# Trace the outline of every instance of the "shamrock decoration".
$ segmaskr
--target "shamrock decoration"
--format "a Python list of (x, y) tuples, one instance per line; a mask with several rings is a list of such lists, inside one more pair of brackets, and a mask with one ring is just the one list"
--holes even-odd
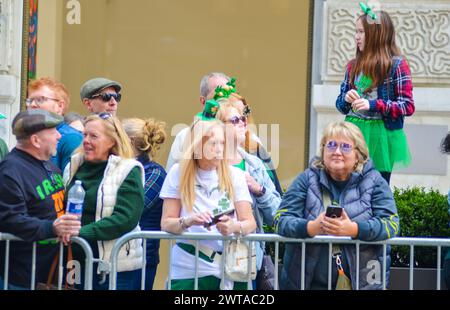
[(236, 92), (236, 88), (235, 83), (236, 79), (235, 78), (231, 78), (231, 80), (224, 86), (217, 86), (216, 90), (215, 88), (215, 93), (214, 100), (216, 100), (222, 98), (229, 98), (229, 97), (231, 94)]
[(229, 209), (230, 205), (230, 201), (225, 197), (223, 197), (218, 203), (218, 204), (220, 208), (220, 210), (224, 211), (228, 209)]
[(367, 6), (369, 5), (362, 2), (359, 3), (359, 4), (364, 14), (365, 14), (372, 18), (373, 20), (377, 20), (377, 16), (371, 7)]
[(373, 81), (372, 80), (371, 78), (365, 75), (362, 75), (361, 77), (355, 84), (357, 91), (361, 98), (362, 97), (363, 97), (365, 91), (371, 86)]

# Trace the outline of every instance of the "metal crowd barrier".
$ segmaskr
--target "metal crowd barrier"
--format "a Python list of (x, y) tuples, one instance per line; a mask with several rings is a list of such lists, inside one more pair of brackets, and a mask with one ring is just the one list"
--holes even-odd
[[(94, 259), (92, 250), (87, 241), (81, 238), (77, 237), (72, 237), (71, 241), (81, 246), (85, 254), (85, 271), (84, 290), (92, 290), (93, 265)], [(4, 233), (0, 233), (0, 242), (5, 240), (5, 255), (4, 278), (4, 290), (8, 290), (9, 261), (10, 251), (10, 242), (23, 242), (22, 239), (10, 234)], [(60, 241), (59, 248), (58, 280), (58, 290), (62, 290), (63, 265), (62, 267), (64, 249), (63, 245)], [(32, 242), (32, 265), (31, 286), (31, 290), (35, 290), (36, 262), (36, 256), (37, 242)], [(45, 241), (54, 242), (58, 240), (55, 238), (44, 240)]]
[[(442, 247), (450, 247), (450, 239), (436, 238), (394, 238), (383, 241), (368, 242), (352, 239), (348, 237), (318, 236), (314, 238), (302, 239), (286, 238), (276, 234), (250, 234), (242, 237), (242, 241), (263, 241), (275, 243), (275, 257), (274, 261), (275, 269), (275, 290), (279, 290), (278, 279), (279, 243), (301, 243), (302, 249), (301, 274), (301, 290), (305, 290), (305, 254), (306, 244), (328, 244), (329, 249), (328, 268), (328, 289), (331, 290), (332, 246), (334, 244), (353, 244), (356, 248), (356, 285), (355, 290), (359, 290), (359, 281), (360, 245), (364, 244), (377, 245), (383, 245), (382, 287), (386, 290), (386, 257), (387, 245), (406, 246), (410, 246), (409, 289), (413, 291), (414, 277), (414, 250), (416, 246), (433, 247), (437, 247), (437, 290), (441, 290), (441, 255)], [(117, 268), (117, 259), (120, 248), (132, 239), (143, 239), (143, 255), (141, 281), (141, 289), (144, 289), (146, 260), (145, 256), (147, 239), (165, 239), (170, 240), (169, 249), (169, 265), (168, 288), (170, 291), (171, 275), (171, 253), (173, 244), (173, 240), (195, 240), (195, 254), (196, 260), (195, 267), (195, 284), (194, 288), (198, 290), (198, 261), (199, 257), (198, 240), (223, 240), (227, 242), (236, 238), (232, 236), (225, 237), (220, 234), (186, 233), (179, 235), (170, 234), (165, 232), (147, 231), (140, 231), (126, 234), (117, 240), (111, 254), (111, 271), (109, 279), (109, 290), (116, 290)], [(222, 279), (224, 275), (224, 258), (227, 253), (223, 253), (222, 258), (221, 271)], [(250, 272), (247, 287), (251, 288)]]

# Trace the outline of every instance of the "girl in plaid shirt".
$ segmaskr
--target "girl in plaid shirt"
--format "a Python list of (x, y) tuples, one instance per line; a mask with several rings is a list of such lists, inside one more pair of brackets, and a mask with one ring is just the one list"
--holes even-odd
[(340, 94), (336, 101), (337, 110), (346, 115), (345, 120), (355, 124), (361, 129), (369, 149), (370, 156), (378, 170), (388, 183), (394, 166), (409, 166), (411, 159), (407, 139), (403, 129), (404, 117), (412, 115), (415, 110), (412, 92), (412, 81), (409, 67), (407, 61), (401, 54), (395, 42), (395, 30), (390, 16), (384, 11), (375, 12), (361, 3), (364, 14), (357, 19), (355, 40), (357, 45), (356, 57), (347, 64), (345, 77), (340, 89)]

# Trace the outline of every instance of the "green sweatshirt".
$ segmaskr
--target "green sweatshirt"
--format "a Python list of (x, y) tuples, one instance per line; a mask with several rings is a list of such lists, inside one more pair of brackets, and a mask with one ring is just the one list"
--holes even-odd
[(114, 240), (131, 231), (137, 226), (140, 219), (144, 204), (144, 196), (141, 173), (138, 167), (133, 168), (120, 187), (117, 194), (116, 204), (112, 215), (95, 222), (95, 218), (97, 202), (97, 193), (108, 162), (95, 163), (85, 162), (78, 170), (67, 189), (67, 194), (76, 179), (81, 181), (86, 192), (81, 222), (82, 226), (79, 236), (89, 241)]

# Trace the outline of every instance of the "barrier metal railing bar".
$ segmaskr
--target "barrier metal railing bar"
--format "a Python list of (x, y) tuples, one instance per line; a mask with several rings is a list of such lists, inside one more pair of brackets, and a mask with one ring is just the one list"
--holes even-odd
[[(92, 250), (87, 241), (79, 237), (72, 237), (71, 241), (79, 245), (83, 249), (85, 256), (85, 273), (84, 290), (92, 290), (93, 265), (94, 259)], [(8, 290), (9, 267), (10, 247), (10, 242), (24, 242), (22, 239), (7, 233), (0, 233), (0, 241), (6, 241), (5, 250), (4, 279), (4, 290)], [(36, 274), (36, 260), (37, 242), (32, 242), (32, 270), (30, 286), (31, 290), (35, 290)], [(60, 243), (59, 250), (58, 277), (58, 290), (62, 290), (63, 274), (64, 266), (62, 265), (63, 261), (64, 248), (62, 243)], [(56, 238), (53, 238), (42, 241), (54, 242), (58, 242)]]
[[(404, 237), (394, 238), (382, 241), (371, 242), (351, 239), (350, 237), (318, 236), (308, 239), (300, 239), (288, 238), (275, 234), (250, 234), (242, 237), (242, 241), (262, 241), (275, 243), (275, 289), (279, 290), (278, 279), (279, 243), (301, 243), (302, 249), (301, 270), (302, 274), (301, 283), (301, 290), (305, 290), (305, 253), (306, 244), (310, 243), (319, 244), (328, 244), (329, 248), (328, 269), (328, 289), (331, 289), (332, 247), (333, 244), (351, 244), (355, 245), (356, 251), (356, 267), (358, 271), (356, 274), (356, 285), (355, 289), (359, 290), (360, 245), (364, 244), (377, 245), (383, 245), (382, 282), (382, 287), (386, 290), (387, 249), (387, 245), (410, 246), (409, 289), (413, 290), (414, 272), (414, 250), (416, 246), (437, 247), (438, 256), (437, 259), (437, 289), (440, 290), (441, 250), (442, 247), (450, 247), (450, 238), (416, 238)], [(114, 290), (116, 286), (117, 266), (117, 256), (121, 247), (127, 242), (133, 239), (166, 239), (170, 241), (169, 254), (169, 284), (168, 289), (170, 289), (171, 271), (171, 253), (173, 244), (173, 240), (195, 240), (195, 254), (196, 260), (195, 267), (195, 289), (198, 289), (198, 260), (199, 256), (198, 245), (198, 240), (222, 240), (227, 242), (236, 238), (235, 236), (222, 236), (221, 234), (187, 233), (176, 235), (164, 232), (150, 231), (142, 231), (127, 234), (118, 239), (111, 253), (111, 262), (110, 289)], [(224, 252), (222, 256), (222, 268), (221, 273), (223, 279), (224, 276), (224, 259), (226, 255), (226, 246), (224, 246)], [(250, 273), (249, 274), (248, 283), (251, 284)], [(223, 289), (223, 282), (220, 287)]]

